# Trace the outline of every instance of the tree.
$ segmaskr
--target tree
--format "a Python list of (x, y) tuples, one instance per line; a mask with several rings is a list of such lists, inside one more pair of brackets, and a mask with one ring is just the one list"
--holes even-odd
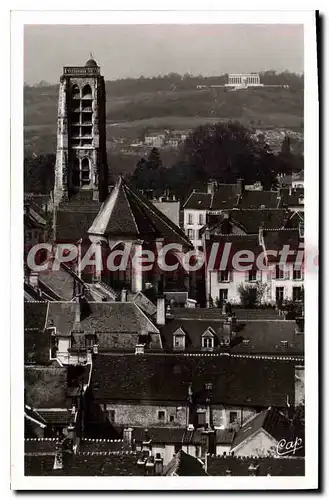
[(241, 283), (238, 288), (238, 291), (240, 298), (241, 303), (244, 308), (254, 308), (258, 306), (262, 303), (266, 293), (267, 289), (267, 284), (265, 283), (249, 284), (245, 284)]
[(161, 193), (164, 189), (163, 179), (165, 171), (160, 155), (158, 148), (153, 148), (150, 152), (148, 158), (141, 158), (138, 162), (136, 166), (135, 170), (131, 178), (132, 183), (135, 188), (141, 190), (147, 190), (158, 191), (158, 189)]
[(235, 183), (238, 178), (244, 178), (246, 183), (253, 183), (259, 181), (268, 189), (275, 181), (275, 168), (274, 155), (268, 150), (266, 145), (255, 140), (251, 130), (238, 122), (225, 123), (209, 124), (198, 127), (185, 141), (182, 155), (184, 161), (190, 165), (190, 171), (197, 171), (197, 176), (207, 179), (211, 178), (223, 183)]

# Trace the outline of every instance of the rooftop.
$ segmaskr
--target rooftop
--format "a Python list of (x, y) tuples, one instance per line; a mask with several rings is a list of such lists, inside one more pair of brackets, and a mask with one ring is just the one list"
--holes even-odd
[(205, 383), (213, 383), (212, 398), (214, 404), (227, 404), (266, 407), (273, 405), (280, 407), (285, 407), (288, 395), (290, 401), (294, 401), (294, 363), (281, 360), (274, 360), (234, 358), (220, 355), (215, 356), (203, 355), (192, 356), (184, 355), (155, 355), (98, 355), (94, 357), (91, 387), (95, 400), (100, 402), (120, 400), (139, 401), (162, 401), (186, 404), (188, 393), (188, 387), (191, 382), (194, 397), (201, 402), (205, 399)]
[(100, 235), (109, 237), (114, 236), (124, 236), (145, 239), (148, 241), (153, 241), (157, 238), (163, 238), (168, 242), (173, 242), (181, 244), (185, 247), (192, 246), (183, 231), (150, 202), (139, 193), (132, 191), (120, 176), (117, 183), (106, 200), (100, 208), (99, 212), (88, 230), (89, 235)]

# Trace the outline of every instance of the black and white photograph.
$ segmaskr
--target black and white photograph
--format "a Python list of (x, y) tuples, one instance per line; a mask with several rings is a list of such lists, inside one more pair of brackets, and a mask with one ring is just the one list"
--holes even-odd
[(315, 12), (199, 12), (172, 13), (122, 12), (37, 11), (12, 15), (12, 140), (12, 207), (17, 241), (11, 257), (18, 269), (14, 285), (17, 306), (12, 317), (12, 482), (14, 489), (140, 489), (145, 490), (168, 489), (316, 489), (318, 484), (317, 414), (318, 396), (318, 111)]

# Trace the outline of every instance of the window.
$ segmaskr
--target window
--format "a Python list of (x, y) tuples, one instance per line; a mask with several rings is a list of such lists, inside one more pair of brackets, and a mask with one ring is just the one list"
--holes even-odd
[(234, 411), (231, 411), (229, 417), (230, 424), (236, 423), (238, 420), (238, 412)]
[(115, 422), (115, 410), (108, 410), (108, 420), (113, 423)]
[(226, 301), (228, 297), (228, 290), (226, 289), (220, 289), (219, 292), (219, 302), (221, 306), (225, 300)]
[(77, 85), (73, 85), (72, 90), (72, 98), (75, 99), (79, 99), (80, 97), (80, 91), (78, 86)]
[(214, 340), (212, 337), (203, 337), (202, 340), (202, 347), (205, 349), (211, 349), (213, 348)]
[(88, 348), (92, 348), (94, 344), (94, 336), (92, 335), (86, 335), (85, 338), (85, 347)]
[(77, 187), (80, 186), (80, 165), (79, 158), (75, 158), (74, 161), (73, 165), (72, 178), (72, 182), (73, 186)]
[(204, 214), (199, 214), (199, 225), (204, 225)]
[(223, 270), (225, 271), (218, 271), (218, 282), (229, 282), (229, 271), (227, 270)]
[(188, 213), (188, 224), (191, 224), (189, 225), (193, 224), (193, 215), (192, 213)]
[(174, 422), (175, 417), (172, 415), (170, 415), (170, 421), (171, 423)]
[(293, 287), (293, 301), (301, 301), (303, 300), (303, 296), (302, 289), (301, 287)]
[(189, 239), (194, 239), (194, 230), (192, 229), (188, 229), (188, 234), (187, 234)]
[(82, 89), (82, 96), (86, 98), (92, 98), (92, 90), (89, 84), (85, 85)]
[(301, 280), (302, 278), (302, 271), (300, 267), (298, 267), (293, 269), (293, 280)]
[(276, 302), (282, 302), (284, 299), (284, 287), (276, 287)]
[(174, 344), (174, 349), (184, 349), (185, 347), (185, 336), (183, 335), (174, 335), (174, 341), (173, 346)]
[(205, 426), (206, 422), (206, 413), (204, 412), (198, 412), (197, 417), (198, 426)]
[(282, 266), (278, 265), (276, 268), (276, 279), (284, 279), (284, 270)]
[(165, 420), (165, 411), (161, 410), (159, 411), (158, 412), (158, 420), (162, 422), (166, 421)]
[(86, 185), (90, 183), (90, 166), (89, 159), (84, 157), (81, 163), (81, 177), (82, 185)]
[(249, 282), (253, 282), (257, 281), (257, 270), (255, 269), (253, 269), (249, 271), (248, 276), (248, 280)]

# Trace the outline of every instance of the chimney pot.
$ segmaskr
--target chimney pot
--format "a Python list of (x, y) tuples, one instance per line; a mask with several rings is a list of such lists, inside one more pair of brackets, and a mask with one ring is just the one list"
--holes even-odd
[(127, 293), (128, 293), (127, 289), (123, 288), (125, 289), (122, 289), (121, 294), (121, 302), (127, 302)]
[(165, 297), (162, 295), (157, 297), (157, 319), (156, 321), (158, 325), (165, 325), (166, 316), (165, 311), (166, 311), (165, 306)]

